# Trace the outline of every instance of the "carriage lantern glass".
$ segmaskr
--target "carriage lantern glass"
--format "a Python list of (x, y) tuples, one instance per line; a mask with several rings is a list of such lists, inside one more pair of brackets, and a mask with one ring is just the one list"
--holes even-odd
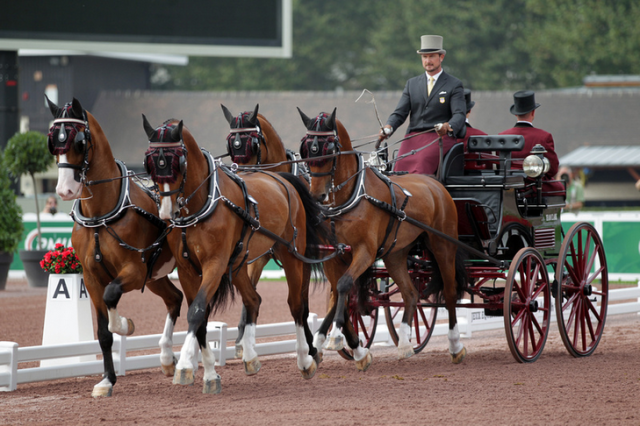
[(523, 162), (523, 169), (526, 175), (530, 177), (535, 178), (547, 173), (550, 168), (550, 162), (544, 155), (546, 151), (543, 146), (538, 144), (534, 146), (532, 150), (530, 155), (525, 158)]

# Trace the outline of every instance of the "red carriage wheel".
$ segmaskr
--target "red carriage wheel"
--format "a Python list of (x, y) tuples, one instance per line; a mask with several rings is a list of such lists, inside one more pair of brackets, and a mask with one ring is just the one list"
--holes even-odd
[(575, 357), (588, 356), (592, 354), (599, 342), (603, 332), (607, 313), (608, 293), (608, 270), (602, 241), (594, 227), (587, 223), (581, 222), (573, 225), (565, 236), (561, 247), (556, 270), (556, 279), (558, 283), (556, 291), (556, 312), (559, 330), (564, 344), (570, 354)]
[[(429, 299), (419, 302), (411, 324), (411, 340), (413, 343), (413, 349), (416, 354), (423, 350), (428, 342), (434, 330), (438, 308), (430, 305), (435, 305), (435, 296), (430, 296)], [(397, 347), (399, 339), (394, 322), (396, 318), (400, 321), (404, 313), (404, 307), (389, 306), (385, 306), (385, 317), (390, 336)], [(402, 301), (400, 291), (395, 283), (386, 281), (385, 285), (381, 285), (381, 293), (389, 292), (389, 301)], [(424, 285), (418, 285), (417, 288), (422, 289)], [(423, 280), (421, 277), (416, 280)]]
[[(378, 293), (377, 279), (372, 278), (369, 283), (366, 307), (366, 314), (364, 314), (358, 306), (357, 296), (356, 292), (352, 292), (349, 297), (348, 306), (349, 318), (354, 327), (355, 331), (359, 336), (362, 346), (369, 349), (374, 340), (378, 319), (378, 307), (370, 303), (372, 298)], [(353, 360), (353, 352), (347, 345), (345, 348), (337, 352), (346, 360)]]
[(504, 300), (504, 320), (507, 339), (511, 353), (518, 362), (533, 362), (538, 359), (544, 347), (549, 332), (551, 307), (551, 292), (545, 263), (538, 251), (532, 248), (526, 247), (519, 250), (511, 263), (505, 285)]

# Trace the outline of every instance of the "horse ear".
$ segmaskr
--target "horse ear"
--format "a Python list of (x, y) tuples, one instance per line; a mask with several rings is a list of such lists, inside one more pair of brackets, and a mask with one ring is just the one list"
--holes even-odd
[(309, 129), (313, 122), (314, 121), (305, 114), (302, 111), (298, 106), (297, 109), (299, 113), (306, 128)]
[(72, 111), (76, 117), (83, 117), (83, 109), (79, 101), (75, 98), (73, 98), (72, 103)]
[(143, 121), (143, 126), (145, 131), (147, 135), (149, 140), (151, 140), (155, 133), (155, 129), (150, 125), (145, 115), (143, 114), (142, 113)]
[(336, 125), (336, 115), (337, 107), (335, 107), (332, 113), (326, 121), (331, 127), (330, 130), (336, 130), (337, 126)]
[(252, 114), (248, 117), (248, 121), (252, 124), (256, 124), (258, 115), (259, 105), (260, 104), (256, 104), (256, 106)]
[(233, 115), (222, 103), (221, 106), (225, 117), (230, 125), (232, 125), (235, 117)]
[(174, 127), (171, 133), (172, 139), (175, 141), (181, 141), (182, 139), (183, 120), (181, 120), (178, 125)]
[(45, 93), (45, 98), (49, 106), (49, 108), (54, 118), (57, 117), (58, 113), (60, 109), (57, 105), (50, 100), (46, 94)]

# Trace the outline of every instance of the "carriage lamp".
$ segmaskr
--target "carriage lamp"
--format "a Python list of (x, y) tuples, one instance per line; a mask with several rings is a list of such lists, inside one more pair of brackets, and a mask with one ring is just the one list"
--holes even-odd
[(526, 175), (530, 177), (535, 178), (545, 174), (549, 171), (550, 167), (550, 162), (544, 155), (546, 152), (545, 148), (542, 145), (538, 144), (533, 147), (530, 155), (525, 158), (523, 162), (523, 169)]

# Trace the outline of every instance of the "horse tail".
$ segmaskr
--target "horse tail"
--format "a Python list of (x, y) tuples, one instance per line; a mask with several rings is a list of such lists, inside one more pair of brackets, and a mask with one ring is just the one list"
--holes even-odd
[(222, 275), (219, 286), (209, 304), (209, 310), (210, 314), (214, 314), (217, 312), (221, 312), (225, 310), (229, 304), (235, 300), (235, 290), (228, 273)]
[[(306, 215), (306, 244), (304, 256), (315, 259), (319, 258), (321, 244), (330, 244), (335, 245), (335, 240), (324, 220), (326, 209), (314, 199), (309, 190), (298, 176), (285, 172), (277, 173), (290, 183), (296, 190), (304, 207)], [(315, 274), (322, 272), (322, 265), (320, 263), (310, 265)]]
[[(456, 249), (455, 266), (456, 295), (458, 300), (462, 298), (464, 291), (467, 286), (468, 279), (467, 270), (465, 266), (465, 262), (467, 257), (465, 250)], [(428, 253), (429, 257), (433, 260), (432, 265), (432, 275), (430, 280), (422, 294), (421, 297), (426, 298), (435, 293), (439, 301), (440, 300), (444, 287), (444, 283), (439, 266), (431, 252), (427, 249), (425, 249)]]

